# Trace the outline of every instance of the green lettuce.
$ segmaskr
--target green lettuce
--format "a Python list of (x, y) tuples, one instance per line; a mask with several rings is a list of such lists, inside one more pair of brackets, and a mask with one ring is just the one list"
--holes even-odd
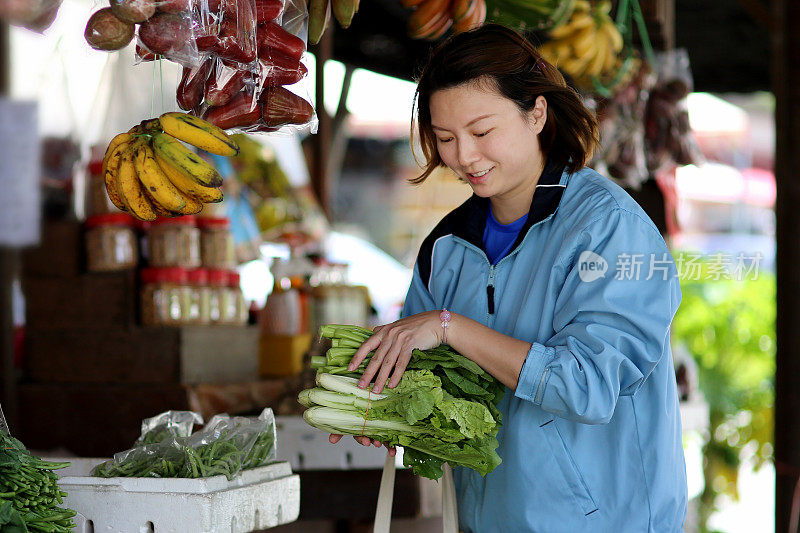
[(356, 371), (348, 371), (347, 366), (356, 350), (372, 332), (352, 326), (323, 326), (322, 335), (332, 339), (333, 346), (324, 357), (313, 357), (312, 366), (317, 369), (317, 387), (302, 391), (297, 400), (308, 408), (303, 415), (308, 424), (331, 433), (362, 435), (404, 448), (404, 464), (419, 475), (433, 479), (441, 478), (443, 463), (472, 468), (484, 476), (502, 462), (496, 451), (498, 444), (496, 436), (503, 420), (497, 405), (505, 392), (505, 387), (478, 365), (444, 345), (425, 351), (415, 350), (399, 385), (392, 389), (386, 388), (379, 394), (357, 387), (357, 382), (369, 362), (371, 353)]

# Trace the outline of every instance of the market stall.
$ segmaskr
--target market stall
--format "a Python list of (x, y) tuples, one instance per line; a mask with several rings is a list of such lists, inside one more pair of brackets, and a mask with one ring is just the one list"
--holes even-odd
[[(377, 321), (370, 288), (350, 281), (348, 267), (328, 254), (330, 177), (341, 165), (343, 116), (329, 116), (323, 106), (325, 56), (354, 57), (348, 31), (377, 8), (349, 0), (226, 0), (221, 2), (123, 1), (99, 9), (86, 21), (85, 42), (99, 54), (134, 48), (136, 64), (170, 62), (181, 71), (173, 92), (153, 91), (152, 113), (127, 122), (129, 129), (109, 132), (94, 146), (62, 146), (61, 153), (76, 152), (49, 169), (81, 173), (80, 187), (50, 191), (38, 243), (22, 252), (19, 271), (25, 302), (25, 343), (14, 370), (9, 347), (4, 350), (4, 402), (20, 464), (37, 464), (25, 449), (45, 451), (55, 474), (47, 477), (60, 528), (108, 528), (112, 530), (253, 531), (305, 520), (335, 521), (343, 528), (371, 523), (386, 505), (384, 477), (390, 469), (382, 448), (365, 450), (351, 441), (332, 448), (326, 434), (348, 428), (340, 420), (316, 419), (308, 413), (331, 415), (330, 393), (351, 393), (325, 377), (348, 374), (346, 363)], [(492, 0), (379, 2), (387, 12), (402, 18), (403, 26), (395, 29), (419, 58), (433, 42), (491, 21), (533, 32), (545, 57), (558, 66), (600, 118), (603, 149), (592, 162), (640, 201), (666, 235), (670, 220), (668, 179), (676, 167), (703, 161), (689, 127), (686, 99), (694, 84), (687, 54), (672, 49), (671, 3)], [(454, 352), (433, 349), (417, 357), (442, 364), (411, 363), (408, 369), (440, 380), (431, 394), (452, 394), (488, 415), (485, 428), (466, 427), (459, 416), (429, 409), (404, 428), (407, 433), (429, 417), (449, 418), (463, 433), (451, 438), (480, 456), (467, 458), (403, 438), (407, 452), (397, 457), (393, 517), (441, 516), (442, 485), (429, 482), (447, 475), (446, 461), (487, 473), (496, 465), (498, 382)], [(264, 259), (264, 247), (279, 247), (270, 260), (268, 298), (256, 303), (243, 289), (244, 265)], [(18, 503), (19, 486), (0, 487), (0, 503), (32, 529), (43, 509)], [(688, 376), (683, 384), (685, 426), (702, 429), (708, 416)], [(43, 32), (60, 2), (42, 2), (38, 12), (5, 19)], [(295, 180), (280, 143), (295, 149), (309, 183)], [(316, 92), (308, 85), (308, 44), (316, 55)], [(391, 70), (377, 52), (359, 64)], [(11, 279), (17, 252), (1, 256)], [(353, 330), (324, 330), (328, 324), (355, 325)], [(345, 115), (347, 76), (339, 109)]]

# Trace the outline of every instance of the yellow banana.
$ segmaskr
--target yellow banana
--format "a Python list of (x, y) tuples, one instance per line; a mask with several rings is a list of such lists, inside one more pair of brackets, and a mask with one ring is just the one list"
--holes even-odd
[(612, 21), (609, 20), (600, 26), (600, 30), (605, 34), (610, 42), (614, 54), (618, 54), (623, 48), (623, 39), (621, 34), (616, 26)]
[(577, 0), (574, 5), (573, 12), (574, 14), (583, 12), (588, 13), (591, 9), (591, 3), (586, 0)]
[(597, 32), (596, 27), (592, 25), (581, 30), (576, 34), (574, 39), (571, 42), (576, 56), (583, 57), (590, 54), (596, 45), (597, 37)]
[(612, 47), (608, 52), (603, 65), (602, 69), (602, 73), (605, 74), (611, 73), (615, 71), (617, 64), (618, 55), (614, 52)]
[(134, 158), (135, 152), (138, 147), (137, 145), (144, 141), (137, 141), (125, 150), (124, 150), (121, 156), (117, 178), (117, 184), (119, 196), (127, 209), (133, 216), (142, 220), (151, 221), (157, 219), (157, 213), (147, 197), (136, 174)]
[(113, 205), (122, 211), (128, 211), (119, 194), (117, 185), (118, 173), (122, 154), (130, 145), (134, 141), (130, 138), (120, 143), (116, 143), (113, 149), (107, 153), (103, 161), (103, 174), (105, 186), (107, 194)]
[(213, 203), (220, 202), (223, 198), (223, 193), (219, 188), (207, 187), (200, 185), (176, 167), (156, 154), (156, 160), (163, 172), (168, 178), (182, 193), (195, 201), (194, 205), (187, 201), (186, 210), (195, 205), (199, 202), (202, 210), (202, 203)]
[(559, 39), (564, 38), (581, 29), (594, 24), (594, 18), (587, 12), (578, 12), (572, 16), (568, 22), (562, 26), (554, 28), (549, 32), (552, 39)]
[(170, 112), (161, 115), (158, 120), (164, 132), (182, 141), (214, 154), (224, 156), (232, 156), (238, 154), (239, 148), (236, 142), (228, 136), (224, 130), (198, 117), (184, 113), (176, 112)]
[(187, 205), (183, 196), (167, 177), (155, 160), (153, 150), (148, 143), (141, 143), (135, 155), (135, 167), (137, 175), (142, 185), (153, 200), (153, 204), (158, 204), (170, 212), (179, 212)]
[(129, 132), (125, 132), (117, 135), (111, 140), (104, 155), (103, 164), (103, 169), (105, 172), (105, 165), (111, 154), (114, 149), (123, 143), (126, 143), (133, 140), (134, 136)]
[(567, 73), (574, 78), (578, 78), (582, 76), (591, 57), (587, 56), (580, 57), (572, 56), (573, 57), (568, 57), (563, 60), (560, 66)]
[(169, 211), (159, 204), (152, 195), (148, 192), (146, 188), (142, 188), (158, 217), (173, 218), (180, 216), (183, 213), (178, 213)]
[(599, 76), (602, 72), (606, 58), (611, 52), (609, 47), (609, 43), (603, 40), (599, 40), (596, 44), (595, 53), (588, 62), (586, 67), (585, 74), (588, 76)]
[(178, 169), (183, 174), (198, 184), (207, 187), (219, 187), (222, 183), (222, 179), (217, 170), (198, 155), (190, 150), (174, 137), (163, 132), (153, 135), (152, 144), (155, 154)]

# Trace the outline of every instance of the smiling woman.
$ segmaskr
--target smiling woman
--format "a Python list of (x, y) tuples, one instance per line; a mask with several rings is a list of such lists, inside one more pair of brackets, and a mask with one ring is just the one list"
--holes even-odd
[[(669, 339), (671, 322), (681, 298), (676, 268), (656, 227), (628, 193), (585, 165), (597, 142), (596, 119), (558, 73), (524, 37), (505, 27), (489, 25), (450, 38), (434, 50), (418, 81), (416, 118), (426, 166), (415, 182), (423, 182), (436, 167), (447, 166), (472, 188), (473, 195), (438, 224), (421, 246), (400, 321), (377, 327), (349, 361), (352, 372), (373, 352), (357, 386), (377, 392), (398, 386), (415, 348), (425, 351), (444, 342), (507, 386), (499, 406), (503, 425), (497, 436), (502, 464), (486, 475), (464, 467), (454, 469), (461, 531), (567, 532), (592, 531), (680, 532), (686, 513), (687, 492), (676, 384)], [(634, 255), (658, 266), (658, 272), (631, 269)], [(381, 444), (363, 436), (355, 438), (365, 445)]]

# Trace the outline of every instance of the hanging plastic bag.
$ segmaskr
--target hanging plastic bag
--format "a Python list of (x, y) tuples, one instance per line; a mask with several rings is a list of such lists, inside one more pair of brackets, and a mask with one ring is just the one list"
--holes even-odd
[(608, 176), (625, 188), (638, 189), (642, 182), (646, 181), (649, 175), (646, 163), (644, 132), (645, 109), (649, 90), (655, 78), (646, 66), (642, 66), (637, 74), (626, 86), (619, 88), (612, 98), (601, 100), (596, 107), (600, 132), (600, 146), (596, 152), (591, 166), (603, 174)]
[(167, 411), (154, 417), (143, 420), (142, 424), (140, 437), (135, 441), (134, 446), (139, 446), (161, 442), (172, 437), (188, 437), (192, 432), (195, 424), (203, 424), (203, 420), (201, 415), (192, 411)]
[(680, 49), (657, 54), (654, 67), (658, 79), (649, 94), (645, 116), (645, 141), (647, 157), (647, 167), (652, 173), (675, 165), (679, 166), (702, 163), (704, 159), (691, 131), (688, 112), (687, 97), (692, 90), (693, 84), (688, 55), (685, 49)]

